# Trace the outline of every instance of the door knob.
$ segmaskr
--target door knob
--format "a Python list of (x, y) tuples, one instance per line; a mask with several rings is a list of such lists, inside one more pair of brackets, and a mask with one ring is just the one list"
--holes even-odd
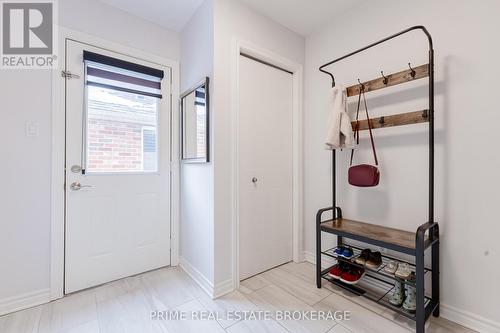
[(253, 183), (257, 183), (258, 179), (255, 177), (253, 177), (252, 180)]
[(81, 185), (81, 183), (77, 182), (73, 182), (70, 186), (71, 190), (76, 191), (78, 191), (84, 188), (92, 188), (95, 186), (91, 185)]

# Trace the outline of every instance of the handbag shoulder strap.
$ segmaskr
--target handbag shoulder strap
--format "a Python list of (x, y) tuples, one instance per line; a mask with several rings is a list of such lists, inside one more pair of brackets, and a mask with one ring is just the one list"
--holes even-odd
[[(367, 106), (365, 95), (364, 85), (362, 85), (358, 99), (357, 109), (356, 116), (356, 122), (354, 136), (356, 140), (356, 144), (359, 144), (359, 112), (361, 101), (361, 96), (362, 94), (366, 114), (371, 144), (375, 162), (375, 165), (378, 166), (378, 160), (373, 136), (372, 131), (371, 122), (368, 111)], [(351, 154), (350, 165), (352, 166), (353, 159), (354, 153), (354, 149), (352, 149)]]
[[(354, 132), (354, 138), (357, 146), (359, 143), (359, 113), (361, 101), (361, 90), (360, 93), (358, 96), (357, 108), (356, 113), (356, 122)], [(354, 147), (351, 151), (350, 164), (351, 167), (352, 165), (354, 154)], [(364, 88), (363, 86), (362, 90)]]

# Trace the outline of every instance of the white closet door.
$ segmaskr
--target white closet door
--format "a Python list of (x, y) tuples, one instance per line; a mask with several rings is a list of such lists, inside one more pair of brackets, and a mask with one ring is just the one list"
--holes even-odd
[(292, 260), (292, 74), (258, 62), (240, 55), (239, 100), (239, 230), (239, 273), (242, 280)]

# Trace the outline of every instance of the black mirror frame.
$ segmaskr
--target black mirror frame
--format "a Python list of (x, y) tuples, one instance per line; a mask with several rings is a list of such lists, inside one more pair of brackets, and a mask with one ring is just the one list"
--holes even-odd
[[(207, 76), (204, 80), (196, 85), (192, 88), (180, 95), (180, 131), (181, 139), (180, 141), (181, 145), (180, 149), (181, 155), (181, 161), (184, 163), (195, 163), (197, 164), (210, 163), (210, 108), (209, 77)], [(206, 156), (203, 158), (184, 158), (184, 116), (183, 99), (194, 91), (203, 86), (205, 86), (205, 92), (206, 114)]]

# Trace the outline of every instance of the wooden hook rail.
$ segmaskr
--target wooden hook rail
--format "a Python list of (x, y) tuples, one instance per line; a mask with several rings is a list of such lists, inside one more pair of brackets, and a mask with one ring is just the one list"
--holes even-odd
[[(422, 111), (417, 111), (386, 116), (379, 117), (370, 119), (370, 122), (372, 129), (390, 127), (406, 125), (421, 123), (429, 121), (429, 114), (428, 110), (420, 110)], [(367, 120), (360, 120), (359, 123), (359, 130), (368, 130), (368, 124)], [(356, 129), (357, 121), (350, 122), (354, 131)]]
[[(407, 82), (427, 77), (429, 76), (429, 65), (425, 64), (414, 68), (406, 70), (368, 81), (362, 83), (365, 87), (365, 92), (377, 90)], [(359, 95), (360, 91), (360, 85), (356, 84), (347, 88), (347, 97), (355, 96)]]

